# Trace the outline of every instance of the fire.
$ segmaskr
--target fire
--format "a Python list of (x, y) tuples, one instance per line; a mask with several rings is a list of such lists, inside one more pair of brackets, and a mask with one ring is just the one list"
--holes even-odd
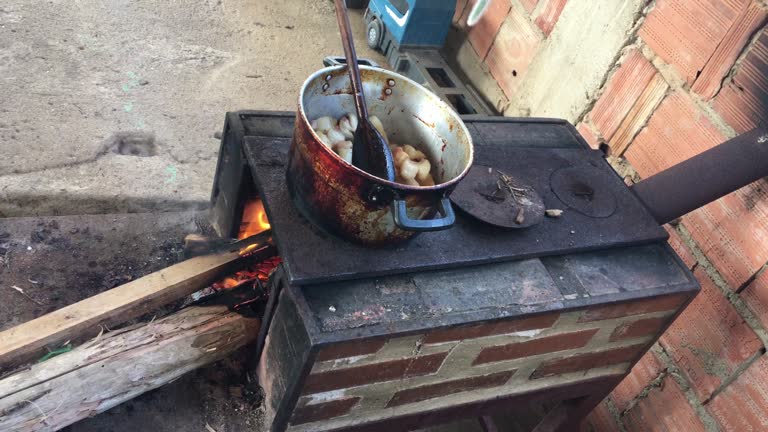
[[(246, 267), (232, 274), (213, 284), (212, 288), (217, 291), (222, 290), (232, 289), (248, 283), (264, 282), (268, 281), (270, 273), (278, 266), (281, 261), (280, 256), (276, 256), (257, 262), (249, 262)], [(238, 234), (238, 239), (241, 240), (260, 233), (267, 230), (271, 227), (261, 200), (257, 198), (252, 198), (245, 203), (241, 222)], [(266, 247), (264, 244), (252, 244), (240, 251), (240, 254), (245, 260), (254, 259), (247, 257), (260, 248)]]
[(243, 284), (257, 280), (264, 282), (268, 281), (270, 274), (281, 261), (280, 257), (276, 256), (259, 262), (254, 263), (246, 268), (237, 272), (212, 285), (215, 290), (230, 289), (234, 288)]
[(238, 239), (242, 240), (246, 238), (260, 233), (270, 228), (271, 226), (268, 219), (262, 201), (257, 198), (246, 201), (239, 230)]

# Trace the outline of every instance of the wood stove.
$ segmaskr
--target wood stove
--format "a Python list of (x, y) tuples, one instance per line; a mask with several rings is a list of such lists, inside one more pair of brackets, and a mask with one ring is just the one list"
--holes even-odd
[[(285, 167), (294, 119), (294, 113), (242, 111), (227, 114), (212, 198), (213, 225), (223, 237), (237, 234), (245, 201), (262, 199), (283, 262), (270, 280), (270, 298), (259, 343), (257, 374), (265, 395), (266, 425), (272, 431), (407, 430), (453, 419), (490, 414), (513, 403), (560, 402), (539, 427), (569, 430), (620, 381), (699, 290), (696, 280), (666, 243), (666, 234), (595, 150), (591, 150), (570, 124), (560, 120), (491, 118), (466, 120), (475, 143), (478, 163), (504, 167), (531, 181), (549, 208), (565, 209), (562, 216), (523, 230), (503, 230), (487, 226), (460, 212), (452, 230), (423, 234), (395, 249), (372, 249), (353, 245), (320, 231), (298, 214), (285, 185)], [(590, 190), (590, 200), (571, 200), (569, 192)]]

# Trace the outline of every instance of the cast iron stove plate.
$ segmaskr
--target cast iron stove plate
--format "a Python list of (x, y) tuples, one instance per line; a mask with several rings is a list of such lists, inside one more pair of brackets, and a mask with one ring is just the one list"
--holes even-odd
[[(264, 200), (280, 254), (287, 270), (291, 283), (301, 285), (472, 265), (594, 250), (664, 241), (668, 236), (605, 161), (599, 152), (580, 148), (548, 148), (501, 145), (495, 140), (484, 141), (481, 134), (473, 135), (477, 165), (492, 166), (526, 181), (544, 198), (545, 208), (565, 210), (560, 218), (545, 218), (541, 223), (524, 229), (510, 230), (491, 226), (458, 212), (455, 226), (448, 230), (420, 234), (410, 241), (388, 249), (363, 247), (326, 234), (312, 225), (300, 215), (289, 195), (285, 179), (285, 168), (291, 139), (281, 137), (246, 136), (242, 144), (258, 190)], [(572, 208), (557, 197), (570, 190), (576, 192)], [(553, 174), (558, 193), (553, 192), (551, 185)], [(592, 205), (583, 200), (597, 199)], [(606, 207), (612, 212), (606, 216)]]

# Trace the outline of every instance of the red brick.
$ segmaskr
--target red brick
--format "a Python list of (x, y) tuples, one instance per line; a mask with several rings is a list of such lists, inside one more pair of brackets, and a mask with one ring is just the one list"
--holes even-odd
[(426, 344), (431, 344), (475, 338), (530, 330), (550, 328), (557, 321), (559, 314), (555, 313), (553, 314), (545, 314), (523, 319), (498, 321), (496, 322), (470, 326), (454, 327), (435, 331), (427, 334), (423, 341)]
[(588, 144), (594, 149), (598, 149), (601, 142), (598, 137), (598, 133), (588, 124), (585, 122), (581, 122), (576, 128), (581, 135)]
[(602, 94), (596, 103), (590, 114), (592, 122), (606, 140), (610, 142), (622, 122), (634, 104), (640, 97), (657, 72), (653, 65), (644, 57), (640, 51), (634, 49), (627, 54), (622, 64), (611, 77), (607, 83)]
[(457, 0), (456, 5), (454, 16), (452, 21), (454, 25), (455, 25), (459, 28), (466, 28), (466, 15), (465, 10), (469, 0)]
[(567, 0), (540, 0), (545, 2), (540, 13), (534, 21), (537, 25), (546, 36), (550, 35), (559, 18), (565, 6)]
[(637, 134), (645, 125), (648, 119), (665, 96), (670, 86), (660, 74), (656, 73), (627, 114), (611, 139), (610, 145), (615, 155), (622, 155), (630, 145)]
[(486, 347), (480, 352), (472, 364), (475, 365), (501, 361), (560, 351), (578, 348), (585, 346), (599, 329), (589, 329), (576, 332), (559, 334), (526, 341), (496, 346)]
[(296, 425), (314, 422), (328, 419), (345, 415), (360, 401), (361, 397), (350, 397), (343, 399), (335, 400), (327, 402), (297, 407), (294, 411), (290, 421), (291, 424)]
[(631, 372), (614, 390), (611, 394), (612, 399), (616, 407), (620, 412), (625, 410), (630, 402), (639, 394), (655, 379), (660, 375), (664, 368), (654, 353), (649, 350), (633, 368)]
[(708, 399), (716, 388), (744, 361), (762, 348), (762, 344), (752, 329), (745, 323), (732, 306), (703, 270), (697, 269), (694, 273), (702, 287), (701, 292), (665, 333), (661, 338), (661, 344), (673, 357), (692, 385), (694, 391), (702, 402)]
[(761, 125), (768, 126), (768, 31), (763, 31), (755, 45), (751, 47), (732, 80), (725, 85), (719, 94), (714, 100), (713, 107), (737, 132), (742, 133)]
[[(509, 0), (490, 0), (490, 4), (484, 14), (474, 26), (468, 29), (469, 40), (481, 59), (485, 58), (495, 38), (511, 7)], [(467, 7), (464, 14), (468, 16), (471, 7)], [(474, 4), (476, 0), (469, 0), (470, 5)]]
[(317, 357), (317, 361), (322, 361), (357, 356), (371, 354), (375, 353), (385, 345), (387, 341), (386, 339), (368, 339), (363, 341), (344, 342), (335, 344), (322, 348)]
[(587, 310), (579, 317), (578, 322), (589, 322), (654, 312), (668, 311), (672, 311), (676, 310), (688, 299), (689, 295), (681, 294), (676, 295), (660, 296), (648, 299), (618, 303), (596, 308), (591, 308)]
[(582, 422), (579, 431), (582, 432), (614, 432), (619, 430), (619, 427), (614, 417), (607, 406), (609, 398), (605, 398)]
[(652, 431), (657, 432), (694, 432), (705, 431), (704, 426), (677, 383), (668, 375), (660, 387), (655, 387), (651, 389), (647, 397), (642, 399), (622, 418), (628, 432)]
[[(703, 251), (732, 287), (738, 287), (768, 260), (768, 248), (763, 247), (768, 241), (768, 189), (764, 180), (739, 190), (684, 217), (684, 224)], [(726, 140), (726, 138), (684, 93), (678, 91), (665, 99), (648, 122), (648, 126), (638, 135), (626, 154), (627, 159), (642, 177), (647, 177), (704, 151)]]
[(541, 363), (531, 375), (530, 379), (537, 379), (551, 376), (592, 369), (627, 362), (633, 359), (645, 348), (646, 344), (639, 344), (630, 346), (617, 348), (596, 352), (585, 353), (559, 358), (547, 360)]
[(743, 8), (748, 4), (749, 0), (734, 0), (727, 2), (716, 0), (682, 1), (675, 0), (658, 0), (641, 27), (639, 33), (642, 38), (660, 57), (673, 66), (688, 83), (692, 84), (725, 36)]
[(520, 1), (527, 12), (530, 14), (533, 12), (537, 5), (539, 0), (520, 0)]
[(491, 374), (441, 382), (434, 384), (417, 387), (398, 391), (387, 404), (387, 408), (401, 405), (414, 403), (426, 400), (463, 392), (495, 387), (505, 384), (517, 370), (509, 370)]
[(754, 1), (745, 6), (741, 11), (705, 65), (700, 75), (695, 81), (691, 89), (708, 99), (713, 97), (720, 88), (722, 81), (726, 76), (751, 37), (765, 24), (767, 15), (765, 9)]
[(685, 244), (680, 236), (675, 229), (670, 228), (669, 226), (664, 226), (670, 235), (668, 242), (669, 244), (689, 269), (692, 269), (695, 264), (696, 264), (696, 260), (689, 248)]
[(507, 97), (513, 97), (520, 83), (526, 74), (529, 66), (539, 47), (542, 38), (534, 29), (532, 24), (524, 14), (516, 8), (512, 8), (500, 29), (494, 43), (485, 60), (492, 74)]
[(635, 140), (626, 153), (626, 157), (641, 177), (648, 177), (700, 153), (719, 144), (727, 139), (682, 91), (677, 91), (664, 99), (649, 120), (646, 128), (638, 134)]
[(754, 313), (764, 327), (768, 327), (768, 271), (763, 271), (741, 292), (741, 296), (748, 306)]
[(768, 259), (768, 184), (767, 180), (760, 180), (701, 208), (685, 216), (683, 222), (700, 248), (722, 275), (732, 289), (740, 288)]
[(723, 431), (764, 431), (768, 429), (768, 393), (765, 389), (768, 381), (768, 359), (763, 356), (752, 364), (732, 383), (716, 396), (712, 400), (707, 406), (708, 410), (719, 424)]
[(661, 330), (668, 321), (670, 317), (658, 317), (654, 318), (647, 318), (624, 323), (618, 326), (612, 333), (608, 341), (612, 342), (654, 335), (661, 332)]
[(395, 380), (437, 372), (446, 356), (446, 352), (375, 363), (362, 366), (344, 368), (311, 374), (307, 378), (302, 394), (308, 394), (353, 387), (371, 383)]

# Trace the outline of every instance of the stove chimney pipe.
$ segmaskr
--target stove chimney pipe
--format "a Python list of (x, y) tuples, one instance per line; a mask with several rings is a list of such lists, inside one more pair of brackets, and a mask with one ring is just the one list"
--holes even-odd
[(648, 209), (657, 222), (664, 224), (669, 222), (755, 181), (768, 176), (768, 128), (759, 127), (725, 142), (685, 161), (635, 184), (631, 189)]

